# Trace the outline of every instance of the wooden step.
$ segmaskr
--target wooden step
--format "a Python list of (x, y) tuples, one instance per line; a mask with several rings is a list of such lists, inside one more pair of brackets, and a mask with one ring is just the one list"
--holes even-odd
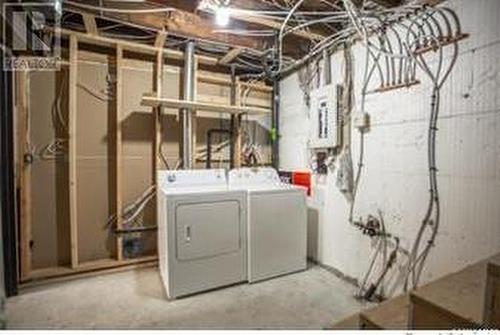
[(410, 296), (410, 317), (409, 324), (411, 329), (435, 329), (439, 330), (444, 329), (471, 328), (476, 329), (484, 326), (483, 318), (484, 300), (486, 287), (487, 267), (490, 261), (500, 260), (500, 254), (493, 257), (470, 266), (458, 272), (451, 274), (421, 287), (414, 291)]
[[(392, 330), (419, 329), (447, 330), (465, 328), (483, 328), (488, 325), (499, 328), (500, 319), (500, 254), (467, 267), (461, 271), (451, 274), (421, 287), (409, 294), (393, 298), (332, 325), (332, 329), (341, 330), (355, 329)], [(485, 323), (485, 316), (489, 306), (491, 323)], [(488, 290), (486, 287), (488, 273)]]
[(403, 295), (386, 301), (374, 307), (369, 308), (361, 312), (346, 318), (333, 324), (329, 330), (358, 330), (363, 329), (378, 330), (382, 329), (395, 330), (407, 329), (409, 299), (407, 295)]
[(381, 330), (402, 330), (407, 329), (408, 325), (409, 297), (406, 294), (388, 300), (383, 302), (377, 306), (364, 311), (360, 313), (360, 329)]
[(485, 296), (484, 319), (485, 325), (489, 328), (500, 328), (500, 259), (496, 259), (489, 262), (487, 270), (487, 280)]
[(335, 323), (329, 328), (326, 330), (359, 330), (360, 328), (360, 318), (359, 314), (355, 314), (340, 321)]

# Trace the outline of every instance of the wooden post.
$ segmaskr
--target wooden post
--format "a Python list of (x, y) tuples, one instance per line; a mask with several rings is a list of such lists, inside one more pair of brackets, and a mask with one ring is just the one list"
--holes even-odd
[[(191, 113), (192, 121), (192, 156), (193, 168), (196, 168), (196, 162), (197, 140), (197, 110), (193, 109)], [(194, 101), (198, 101), (198, 77), (199, 61), (198, 56), (195, 55), (194, 60), (194, 72), (193, 93)]]
[(76, 137), (77, 127), (77, 92), (78, 58), (78, 40), (75, 35), (70, 36), (69, 55), (70, 62), (69, 65), (69, 113), (68, 117), (69, 127), (68, 131), (69, 151), (69, 202), (70, 224), (71, 259), (71, 267), (74, 268), (78, 267), (78, 242), (77, 209), (77, 182), (76, 175), (77, 153), (76, 151), (77, 147)]
[[(160, 155), (161, 144), (163, 139), (161, 129), (162, 131), (162, 115), (164, 106), (157, 106), (153, 108), (153, 125), (154, 129), (153, 142), (153, 148), (152, 171), (153, 183), (156, 187), (156, 201), (159, 193), (158, 180), (158, 176), (157, 172), (160, 165), (159, 155)], [(155, 66), (155, 70), (153, 74), (154, 81), (153, 84), (155, 93), (154, 93), (157, 97), (161, 97), (162, 93), (163, 73), (163, 67), (164, 57), (163, 52), (161, 49), (157, 52), (157, 56)], [(155, 215), (156, 221), (158, 226), (158, 218), (156, 213), (158, 212), (156, 207)], [(158, 202), (157, 200), (156, 205)]]
[(165, 31), (159, 31), (156, 36), (154, 46), (160, 50), (164, 48), (165, 40), (166, 42), (167, 32)]
[[(115, 173), (116, 199), (116, 212), (117, 218), (116, 225), (116, 229), (121, 229), (123, 224), (122, 211), (123, 213), (122, 192), (122, 180), (121, 176), (122, 168), (122, 127), (121, 125), (123, 97), (123, 47), (117, 44), (116, 53), (116, 93), (115, 98), (116, 106), (115, 117), (116, 115), (115, 124), (116, 128), (115, 139), (115, 165), (116, 169)], [(116, 234), (116, 242), (117, 260), (121, 261), (123, 258), (123, 240), (120, 234)]]
[(226, 65), (228, 64), (240, 55), (244, 50), (243, 48), (237, 47), (238, 48), (234, 48), (229, 51), (219, 60), (219, 64)]
[(18, 161), (20, 180), (20, 226), (19, 231), (20, 239), (20, 279), (23, 280), (27, 278), (31, 271), (31, 247), (30, 247), (32, 236), (31, 203), (31, 163), (29, 162), (30, 144), (30, 124), (29, 101), (29, 77), (26, 71), (16, 72), (16, 89), (15, 93), (16, 103), (16, 119), (19, 125), (18, 152), (19, 150)]
[[(240, 113), (236, 115), (231, 115), (231, 129), (232, 141), (231, 158), (232, 164), (231, 168), (237, 168), (241, 167), (241, 115)], [(239, 106), (240, 102), (240, 91), (239, 78), (235, 74), (235, 67), (233, 66), (231, 70), (231, 86), (230, 105), (235, 106)]]
[(83, 18), (85, 28), (88, 34), (97, 36), (98, 34), (98, 30), (94, 15), (89, 14), (82, 14), (82, 20)]
[[(157, 182), (157, 171), (160, 165), (159, 162), (160, 162), (159, 158), (162, 138), (161, 128), (161, 118), (163, 111), (163, 107), (161, 106), (153, 108), (154, 135), (153, 142), (153, 181), (156, 186)], [(154, 87), (155, 93), (157, 97), (162, 97), (163, 69), (163, 64), (164, 60), (163, 53), (160, 49), (157, 53), (154, 75)]]

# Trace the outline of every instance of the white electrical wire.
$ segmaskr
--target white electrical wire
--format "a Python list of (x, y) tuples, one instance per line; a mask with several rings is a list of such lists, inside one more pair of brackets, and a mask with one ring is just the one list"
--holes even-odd
[(114, 8), (108, 7), (96, 6), (85, 4), (79, 2), (64, 0), (62, 4), (67, 4), (76, 7), (89, 10), (93, 10), (103, 12), (117, 13), (134, 14), (160, 13), (165, 13), (177, 11), (177, 9), (170, 7), (160, 8), (138, 9), (134, 9)]

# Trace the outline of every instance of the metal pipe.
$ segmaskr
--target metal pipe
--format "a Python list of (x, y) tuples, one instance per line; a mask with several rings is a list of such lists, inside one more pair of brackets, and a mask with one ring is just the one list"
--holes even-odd
[[(182, 118), (182, 165), (184, 169), (193, 169), (193, 127), (192, 110), (186, 108), (181, 110)], [(194, 101), (194, 97), (195, 69), (194, 70), (195, 62), (194, 56), (195, 46), (195, 41), (189, 41), (186, 46), (185, 50), (184, 67), (183, 90), (184, 100), (189, 101)]]
[[(232, 114), (230, 121), (230, 169), (233, 169), (235, 164), (235, 136), (237, 124), (236, 118), (239, 117)], [(236, 79), (235, 68), (233, 64), (231, 67), (231, 75), (230, 98), (230, 104), (235, 107), (236, 104)]]
[(280, 82), (278, 78), (275, 78), (273, 82), (273, 97), (272, 122), (272, 130), (271, 134), (272, 148), (272, 164), (275, 169), (279, 169), (279, 141), (280, 131), (279, 122), (280, 112), (279, 114), (280, 104), (279, 102), (280, 98)]

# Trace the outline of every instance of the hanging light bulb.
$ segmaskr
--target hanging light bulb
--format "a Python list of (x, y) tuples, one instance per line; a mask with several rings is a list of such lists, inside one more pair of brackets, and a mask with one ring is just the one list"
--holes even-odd
[(229, 24), (230, 16), (230, 12), (229, 8), (225, 5), (221, 5), (216, 8), (215, 13), (216, 24), (219, 26), (226, 26)]
[(62, 0), (55, 0), (54, 3), (54, 8), (55, 12), (59, 15), (62, 15)]

